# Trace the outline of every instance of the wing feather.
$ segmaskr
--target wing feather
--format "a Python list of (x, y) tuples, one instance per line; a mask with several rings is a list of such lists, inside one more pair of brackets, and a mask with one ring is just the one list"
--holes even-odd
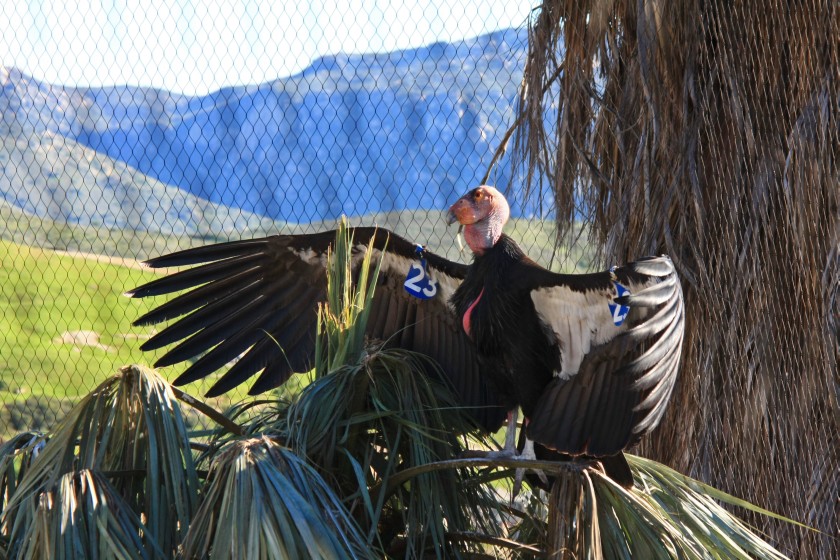
[(164, 367), (185, 361), (208, 350), (223, 340), (242, 330), (242, 326), (263, 304), (265, 300), (261, 297), (240, 302), (235, 298), (230, 301), (233, 312), (229, 312), (221, 322), (218, 315), (205, 312), (203, 308), (164, 329), (144, 343), (140, 348), (145, 351), (157, 349), (179, 341), (184, 340), (156, 361), (155, 367)]
[[(276, 361), (287, 366), (279, 370), (284, 372), (286, 379), (293, 371), (305, 371), (311, 368), (311, 355), (301, 356), (301, 348), (308, 348), (312, 333), (303, 328), (316, 320), (315, 311), (308, 306), (304, 306), (300, 313), (291, 312), (292, 320), (284, 322), (281, 328), (275, 328), (271, 334), (259, 337), (257, 342), (245, 352), (208, 392), (208, 396), (217, 396), (234, 388)], [(311, 291), (307, 298), (301, 300), (324, 298), (323, 294), (313, 295)], [(259, 378), (252, 390), (261, 383)], [(314, 352), (314, 338), (313, 340), (311, 352)], [(309, 359), (304, 361), (304, 357)]]
[[(257, 268), (262, 255), (250, 253), (203, 265), (173, 274), (169, 276), (153, 281), (126, 293), (131, 297), (144, 297), (162, 295), (186, 289), (215, 280), (229, 277), (240, 272), (250, 272)], [(144, 263), (149, 267), (158, 268), (155, 259)]]
[[(372, 308), (369, 315), (368, 324), (368, 333), (384, 333), (386, 324), (388, 317), (388, 309), (387, 300), (381, 290), (381, 288), (378, 288), (374, 295)], [(378, 338), (382, 338), (379, 334)]]
[(265, 249), (267, 240), (272, 238), (261, 238), (248, 240), (233, 241), (201, 246), (187, 249), (154, 258), (143, 263), (150, 268), (167, 268), (192, 265), (202, 263), (219, 261), (230, 258), (236, 258), (257, 253), (262, 253)]
[[(250, 391), (253, 395), (283, 384), (293, 372), (309, 370), (313, 362), (317, 304), (325, 302), (326, 280), (326, 254), (336, 235), (331, 231), (308, 235), (279, 236), (202, 246), (151, 259), (144, 264), (153, 268), (193, 266), (127, 292), (130, 297), (147, 297), (183, 292), (137, 319), (135, 325), (153, 325), (170, 322), (141, 347), (147, 351), (174, 345), (155, 364), (160, 367), (196, 359), (175, 381), (176, 386), (192, 382), (229, 367), (207, 394), (217, 396), (258, 375)], [(478, 422), (490, 430), (500, 426), (505, 412), (481, 375), (476, 348), (461, 329), (447, 300), (466, 275), (467, 267), (447, 260), (429, 251), (424, 252), (429, 274), (441, 284), (437, 297), (422, 301), (407, 294), (402, 286), (411, 264), (418, 261), (416, 245), (388, 231), (374, 228), (352, 228), (354, 277), (371, 242), (376, 258), (385, 250), (377, 290), (370, 309), (367, 336), (428, 355), (438, 362), (464, 405), (474, 408)]]
[(661, 334), (656, 341), (651, 344), (641, 355), (631, 361), (616, 372), (618, 374), (636, 374), (641, 375), (634, 385), (634, 388), (645, 389), (646, 372), (657, 371), (665, 358), (676, 353), (678, 349), (673, 343), (672, 337), (675, 336), (680, 326), (679, 321), (673, 321), (665, 326), (665, 330)]
[[(419, 305), (406, 305), (405, 313), (400, 334), (399, 346), (405, 348), (413, 348), (415, 344), (415, 333), (418, 316), (418, 311)], [(439, 351), (443, 351), (443, 349), (439, 347)]]
[[(608, 272), (573, 277), (543, 274), (532, 295), (537, 311), (546, 310), (541, 316), (562, 352), (555, 378), (546, 388), (531, 416), (528, 432), (532, 439), (552, 449), (574, 455), (611, 456), (636, 443), (641, 436), (657, 426), (663, 415), (676, 381), (684, 331), (684, 308), (681, 287), (672, 262), (665, 256), (648, 258)], [(631, 307), (624, 324), (615, 325), (609, 305), (615, 303)], [(617, 298), (616, 282), (629, 289), (629, 295)], [(581, 329), (574, 329), (576, 319), (580, 321)]]
[(179, 317), (198, 307), (217, 301), (230, 295), (250, 288), (253, 285), (246, 281), (243, 285), (242, 276), (248, 272), (243, 272), (208, 283), (205, 290), (198, 290), (184, 293), (176, 297), (143, 315), (134, 321), (134, 325), (139, 326), (151, 325)]

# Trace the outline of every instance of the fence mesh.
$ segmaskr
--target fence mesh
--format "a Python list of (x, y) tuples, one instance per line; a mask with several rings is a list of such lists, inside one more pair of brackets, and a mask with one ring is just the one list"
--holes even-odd
[[(129, 325), (152, 304), (120, 296), (154, 275), (136, 264), (149, 256), (212, 241), (330, 228), (342, 213), (357, 223), (376, 223), (464, 261), (440, 211), (484, 177), (510, 194), (516, 219), (509, 231), (539, 263), (576, 272), (662, 251), (674, 256), (686, 285), (689, 335), (681, 380), (665, 421), (641, 451), (743, 498), (819, 528), (833, 538), (758, 518), (750, 519), (793, 557), (837, 557), (840, 481), (838, 379), (840, 130), (838, 91), (840, 10), (829, 0), (799, 3), (545, 2), (537, 12), (522, 11), (519, 27), (500, 29), (475, 26), (484, 13), (475, 6), (405, 12), (404, 26), (438, 27), (454, 11), (477, 32), (473, 38), (435, 42), (415, 48), (364, 54), (352, 46), (314, 60), (291, 74), (278, 58), (272, 80), (247, 79), (221, 88), (211, 67), (202, 93), (187, 94), (141, 86), (85, 87), (54, 84), (26, 68), (0, 67), (0, 440), (21, 429), (44, 429), (119, 365), (154, 361), (137, 350), (148, 332)], [(143, 42), (141, 26), (120, 14), (70, 6), (68, 23), (43, 68), (81, 65), (61, 48), (79, 39), (73, 29), (94, 18), (117, 41)], [(355, 25), (348, 13), (337, 13), (326, 31), (305, 18), (263, 18), (246, 10), (229, 16), (243, 34), (269, 26), (291, 44)], [(27, 33), (2, 43), (17, 53), (40, 48), (30, 29), (49, 27), (50, 4), (31, 4)], [(207, 64), (207, 53), (158, 40), (164, 56)], [(120, 65), (104, 45), (92, 45), (88, 66)], [(263, 58), (280, 57), (254, 40), (245, 42)], [(255, 52), (229, 52), (246, 67)], [(177, 23), (164, 19), (162, 30), (183, 34)], [(555, 217), (564, 243), (555, 248)], [(173, 380), (183, 367), (165, 373)]]
[[(469, 24), (476, 35), (387, 52), (364, 53), (364, 47), (386, 42), (369, 37), (341, 45), (352, 53), (326, 53), (286, 76), (287, 61), (277, 52), (273, 79), (261, 82), (246, 73), (227, 88), (214, 85), (228, 81), (205, 60), (231, 57), (246, 66), (266, 50), (252, 41), (238, 42), (239, 53), (184, 52), (185, 34), (180, 25), (208, 27), (201, 14), (160, 23), (172, 36), (156, 37), (141, 28), (150, 21), (136, 11), (32, 3), (27, 19), (17, 7), (3, 5), (9, 19), (26, 27), (2, 44), (18, 55), (42, 47), (35, 64), (49, 75), (66, 76), (73, 69), (88, 77), (90, 68), (60, 49), (95, 36), (106, 43), (80, 46), (91, 65), (100, 60), (102, 74), (122, 76), (128, 85), (88, 87), (58, 85), (13, 66), (0, 68), (0, 191), (3, 327), (0, 342), (0, 394), (2, 398), (2, 438), (20, 429), (44, 429), (115, 368), (128, 362), (149, 363), (156, 357), (137, 350), (149, 332), (129, 326), (147, 307), (118, 295), (151, 277), (137, 263), (150, 256), (209, 242), (287, 232), (309, 232), (332, 227), (341, 214), (358, 223), (381, 225), (458, 259), (463, 257), (441, 218), (441, 210), (482, 179), (492, 153), (511, 123), (527, 45), (526, 10), (520, 9), (519, 28), (503, 29)], [(276, 27), (231, 11), (232, 21), (214, 20), (219, 29), (215, 51), (231, 48), (225, 34), (260, 32), (280, 36), (290, 52), (306, 52), (306, 45), (354, 25), (338, 7), (334, 16), (290, 25), (300, 10), (289, 6), (271, 9)], [(185, 76), (178, 87), (203, 93), (186, 94), (133, 84), (149, 79), (149, 72), (136, 75), (111, 67), (123, 50), (106, 41), (156, 42), (133, 50), (151, 57), (187, 57), (160, 70), (207, 66), (205, 74)], [(542, 262), (562, 262), (552, 245), (552, 222), (539, 219), (540, 205), (518, 201), (513, 231)], [(449, 37), (440, 12), (428, 8), (413, 25)], [(510, 164), (495, 168), (493, 182), (510, 184)], [(364, 5), (357, 25), (368, 25), (378, 8)], [(566, 265), (587, 264), (583, 245)], [(409, 6), (400, 8), (403, 25), (418, 13)], [(453, 4), (444, 11), (462, 13), (466, 8)], [(166, 373), (173, 379), (184, 368), (175, 367)], [(64, 32), (50, 43), (43, 34)], [(230, 394), (231, 400), (244, 398), (244, 390)], [(57, 26), (64, 17), (78, 25)], [(377, 29), (383, 36), (400, 30)]]

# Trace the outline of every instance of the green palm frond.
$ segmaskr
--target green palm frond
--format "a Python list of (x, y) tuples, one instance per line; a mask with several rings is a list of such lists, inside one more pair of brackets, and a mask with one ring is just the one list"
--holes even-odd
[[(57, 495), (66, 476), (88, 469), (108, 476), (111, 485), (133, 512), (145, 519), (144, 540), (147, 552), (158, 550), (173, 550), (185, 533), (197, 504), (198, 483), (181, 410), (169, 385), (153, 371), (137, 366), (128, 366), (104, 382), (80, 402), (56, 428), (22, 477), (0, 516), (0, 532), (10, 535), (11, 552), (14, 557), (34, 524), (42, 521), (43, 511), (38, 505), (48, 495)], [(94, 484), (87, 487), (91, 491), (105, 486)], [(66, 491), (62, 496), (71, 497)]]
[(33, 523), (29, 524), (21, 536), (20, 547), (16, 554), (19, 558), (53, 558), (57, 559), (94, 558), (112, 558), (130, 560), (136, 558), (165, 558), (164, 553), (155, 547), (147, 548), (141, 535), (147, 529), (138, 516), (104, 475), (95, 471), (84, 469), (62, 475), (54, 489), (39, 495)]
[(44, 435), (39, 432), (21, 432), (8, 441), (0, 445), (0, 512), (4, 511), (11, 497), (15, 492), (20, 481), (26, 474), (35, 458), (45, 442)]
[(371, 271), (373, 253), (373, 238), (368, 247), (358, 271), (357, 280), (353, 279), (352, 261), (353, 241), (347, 226), (346, 220), (342, 218), (337, 229), (333, 252), (328, 253), (327, 296), (327, 304), (319, 308), (318, 332), (316, 340), (315, 369), (316, 375), (322, 375), (337, 369), (346, 364), (355, 362), (362, 352), (364, 347), (365, 330), (369, 313), (369, 305), (372, 300), (381, 265), (381, 259), (377, 261), (375, 268)]
[(355, 522), (320, 474), (299, 457), (265, 437), (232, 442), (215, 459), (204, 498), (184, 542), (183, 556), (189, 558), (237, 558), (258, 559), (281, 558), (373, 558)]

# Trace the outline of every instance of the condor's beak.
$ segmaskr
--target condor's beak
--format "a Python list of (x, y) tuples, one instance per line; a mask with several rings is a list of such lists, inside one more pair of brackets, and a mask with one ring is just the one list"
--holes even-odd
[(447, 225), (451, 225), (456, 222), (458, 221), (457, 215), (455, 213), (453, 209), (454, 208), (450, 208), (447, 215)]
[(460, 198), (449, 208), (447, 216), (447, 224), (451, 225), (456, 222), (460, 222), (459, 215), (463, 212), (465, 204), (467, 204), (463, 197)]

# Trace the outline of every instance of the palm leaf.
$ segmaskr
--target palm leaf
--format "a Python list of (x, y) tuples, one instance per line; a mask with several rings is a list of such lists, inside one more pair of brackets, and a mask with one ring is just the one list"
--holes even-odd
[[(146, 520), (144, 533), (145, 551), (150, 554), (157, 550), (173, 551), (185, 533), (197, 504), (198, 484), (181, 410), (168, 384), (153, 371), (137, 366), (128, 366), (107, 380), (80, 401), (57, 427), (19, 481), (0, 517), (0, 531), (10, 536), (10, 553), (14, 556), (25, 541), (23, 536), (33, 531), (33, 524), (43, 523), (50, 510), (37, 505), (51, 496), (59, 495), (71, 500), (72, 494), (68, 492), (57, 494), (66, 476), (87, 469), (108, 475), (113, 487), (132, 511)], [(103, 486), (96, 484), (88, 487), (92, 491)]]
[(343, 508), (341, 502), (321, 475), (299, 457), (266, 437), (231, 442), (214, 461), (205, 497), (186, 536), (183, 552), (184, 557), (245, 558), (374, 558), (353, 519)]
[[(466, 446), (459, 434), (468, 434), (474, 425), (456, 406), (449, 388), (425, 375), (433, 365), (423, 356), (402, 350), (373, 348), (355, 365), (342, 367), (313, 381), (288, 408), (287, 415), (276, 422), (273, 431), (299, 455), (306, 457), (321, 470), (329, 473), (351, 509), (363, 511), (369, 546), (379, 546), (391, 552), (404, 549), (400, 555), (419, 556), (428, 549), (455, 555), (449, 533), (470, 533), (480, 530), (490, 537), (499, 537), (500, 517), (498, 510), (500, 500), (492, 486), (472, 482), (456, 470), (428, 470), (413, 477), (390, 482), (401, 469), (438, 462), (458, 455)], [(457, 539), (463, 546), (472, 547), (472, 541)]]
[(135, 558), (165, 558), (163, 552), (153, 547), (149, 550), (141, 536), (147, 529), (137, 515), (103, 474), (85, 469), (62, 475), (54, 490), (39, 494), (34, 520), (23, 534), (17, 555), (22, 558), (53, 558), (57, 559), (90, 558), (113, 558), (129, 560)]
[(0, 445), (0, 512), (4, 511), (11, 497), (15, 492), (20, 480), (25, 476), (35, 458), (45, 443), (44, 435), (38, 432), (21, 432), (8, 441)]
[(328, 252), (327, 304), (319, 308), (318, 335), (316, 339), (315, 368), (316, 374), (325, 374), (345, 364), (354, 362), (363, 350), (365, 329), (369, 312), (369, 305), (372, 300), (381, 265), (381, 258), (371, 273), (371, 266), (373, 252), (373, 237), (359, 267), (357, 280), (353, 282), (352, 257), (352, 239), (347, 226), (346, 219), (342, 219), (336, 232), (334, 252)]
[[(574, 462), (529, 461), (527, 466), (544, 470), (556, 479), (548, 496), (540, 491), (520, 499), (525, 502), (525, 509), (505, 508), (497, 501), (485, 504), (505, 514), (510, 538), (505, 543), (506, 548), (521, 548), (527, 556), (535, 545), (548, 557), (598, 560), (605, 558), (671, 558), (704, 559), (755, 558), (782, 559), (786, 557), (713, 499), (711, 495), (723, 497), (727, 502), (764, 514), (770, 513), (718, 491), (706, 492), (704, 485), (654, 461), (634, 456), (627, 456), (639, 485), (631, 491), (626, 490), (601, 473), (596, 467)], [(521, 467), (524, 463), (516, 459), (490, 459), (470, 458), (427, 463), (402, 470), (392, 476), (388, 484), (399, 485), (429, 472), (461, 469), (462, 484), (469, 484), (471, 477), (463, 475), (465, 466), (497, 468)], [(511, 523), (512, 517), (520, 519), (519, 523)], [(787, 522), (799, 523), (771, 514)]]

